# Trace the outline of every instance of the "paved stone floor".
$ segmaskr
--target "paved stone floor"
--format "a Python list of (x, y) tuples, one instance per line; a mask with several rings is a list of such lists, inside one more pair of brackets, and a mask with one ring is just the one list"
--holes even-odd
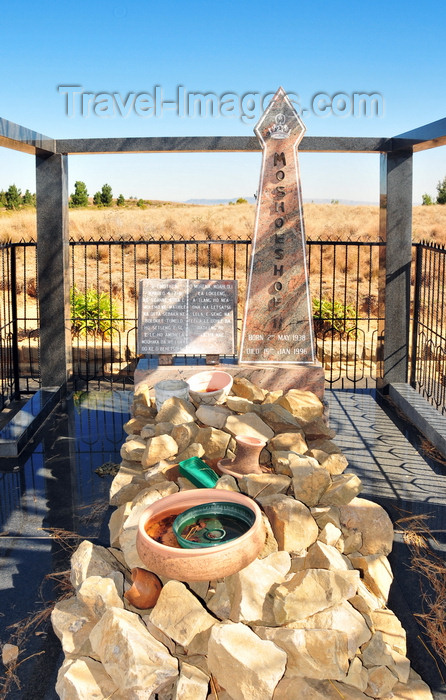
[[(111, 476), (100, 477), (95, 470), (106, 462), (119, 462), (119, 451), (124, 438), (122, 426), (129, 414), (130, 392), (99, 392), (87, 394), (79, 393), (54, 411), (32, 443), (19, 458), (0, 461), (0, 643), (17, 642), (20, 649), (17, 677), (20, 687), (13, 681), (5, 686), (4, 669), (0, 663), (0, 700), (56, 700), (54, 685), (61, 659), (60, 646), (47, 619), (24, 630), (24, 622), (46, 609), (57, 596), (56, 581), (47, 575), (68, 569), (70, 552), (77, 542), (68, 532), (107, 546), (109, 510), (106, 506)], [(335, 440), (349, 460), (350, 467), (363, 481), (363, 496), (380, 503), (395, 521), (408, 514), (430, 515), (428, 524), (436, 539), (430, 543), (442, 556), (445, 548), (446, 464), (429, 456), (419, 435), (406, 423), (398, 418), (387, 403), (378, 403), (372, 391), (344, 391), (325, 392), (329, 404), (330, 424), (338, 432)], [(420, 640), (426, 640), (413, 614), (421, 611), (420, 581), (410, 568), (410, 557), (397, 522), (394, 549), (390, 557), (395, 576), (389, 603), (407, 629), (409, 654), (413, 666), (431, 686), (436, 700), (446, 698), (446, 670), (439, 660), (432, 657)], [(61, 540), (60, 528), (67, 532)]]

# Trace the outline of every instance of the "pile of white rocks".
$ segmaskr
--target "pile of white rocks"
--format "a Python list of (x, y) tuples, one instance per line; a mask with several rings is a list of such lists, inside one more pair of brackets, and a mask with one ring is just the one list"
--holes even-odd
[[(198, 406), (180, 399), (168, 399), (157, 414), (148, 386), (139, 386), (134, 397), (133, 416), (125, 426), (128, 437), (121, 450), (122, 464), (111, 486), (110, 501), (116, 508), (110, 520), (110, 548), (104, 548), (84, 540), (72, 557), (71, 573), (74, 595), (57, 603), (52, 615), (53, 626), (62, 643), (65, 659), (59, 672), (56, 690), (63, 700), (135, 699), (186, 700), (355, 700), (377, 698), (400, 700), (427, 700), (433, 697), (428, 687), (412, 669), (407, 658), (405, 632), (395, 615), (385, 606), (393, 576), (387, 558), (393, 543), (393, 525), (383, 508), (358, 496), (361, 488), (359, 477), (345, 471), (349, 463), (332, 440), (334, 435), (324, 420), (322, 403), (314, 394), (297, 390), (270, 393), (238, 377), (224, 406)], [(213, 466), (220, 458), (233, 456), (236, 434), (263, 437), (267, 442), (260, 459), (271, 471), (237, 479), (224, 475), (215, 488), (238, 490), (256, 499), (263, 511), (267, 534), (263, 551), (249, 566), (223, 580), (190, 583), (164, 579), (160, 597), (152, 609), (142, 610), (132, 607), (122, 594), (131, 587), (131, 568), (144, 567), (135, 548), (137, 523), (143, 510), (152, 502), (177, 491), (195, 487), (186, 479), (178, 476), (177, 462), (197, 455)]]

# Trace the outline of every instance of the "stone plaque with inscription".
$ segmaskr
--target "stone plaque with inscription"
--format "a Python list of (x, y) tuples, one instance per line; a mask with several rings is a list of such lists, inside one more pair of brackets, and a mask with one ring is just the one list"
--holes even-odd
[(300, 180), (297, 153), (297, 148), (305, 132), (305, 127), (283, 89), (279, 88), (272, 101), (256, 126), (255, 132), (261, 143), (263, 154), (256, 218), (240, 354), (240, 361), (246, 363), (314, 363), (315, 354), (311, 306), (308, 278)]
[(226, 280), (142, 279), (139, 286), (138, 333), (138, 354), (213, 354), (230, 355), (236, 353), (236, 328), (237, 282), (232, 280)]

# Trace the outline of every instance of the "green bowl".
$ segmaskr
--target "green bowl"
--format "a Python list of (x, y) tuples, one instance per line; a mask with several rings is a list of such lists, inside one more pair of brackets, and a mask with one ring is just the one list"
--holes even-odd
[(193, 457), (179, 462), (179, 469), (180, 475), (186, 478), (199, 488), (213, 488), (220, 477), (210, 468), (204, 461), (197, 457)]
[[(250, 508), (237, 503), (219, 502), (204, 503), (186, 510), (177, 516), (172, 527), (177, 540), (181, 547), (188, 549), (211, 547), (223, 544), (238, 538), (250, 529), (255, 521), (255, 514)], [(194, 541), (183, 536), (185, 529), (196, 524), (198, 527), (194, 534)], [(204, 521), (201, 525), (199, 521)]]

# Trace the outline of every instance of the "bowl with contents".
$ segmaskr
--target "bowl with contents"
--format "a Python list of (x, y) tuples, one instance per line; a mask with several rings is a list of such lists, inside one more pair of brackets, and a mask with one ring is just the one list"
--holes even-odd
[(197, 373), (186, 380), (189, 387), (189, 394), (191, 399), (198, 404), (214, 405), (223, 403), (231, 390), (233, 382), (233, 377), (227, 372), (220, 370), (211, 370)]
[[(182, 581), (212, 580), (233, 574), (250, 564), (258, 555), (264, 546), (266, 534), (260, 509), (256, 502), (244, 494), (209, 488), (203, 488), (175, 493), (156, 501), (146, 508), (140, 518), (137, 534), (136, 547), (143, 565), (155, 574)], [(189, 546), (181, 546), (174, 529), (174, 521), (178, 521), (175, 528)], [(222, 504), (231, 506), (230, 513), (223, 511)], [(187, 510), (195, 510), (191, 521), (190, 514), (184, 515)], [(194, 531), (205, 530), (194, 538)], [(196, 513), (196, 509), (204, 506), (202, 510)], [(193, 541), (201, 538), (201, 542)]]
[(178, 515), (173, 524), (172, 528), (178, 542), (182, 548), (191, 549), (203, 547), (213, 547), (233, 540), (245, 534), (253, 525), (255, 521), (255, 512), (243, 504), (220, 501), (217, 502), (204, 503), (189, 509)]

